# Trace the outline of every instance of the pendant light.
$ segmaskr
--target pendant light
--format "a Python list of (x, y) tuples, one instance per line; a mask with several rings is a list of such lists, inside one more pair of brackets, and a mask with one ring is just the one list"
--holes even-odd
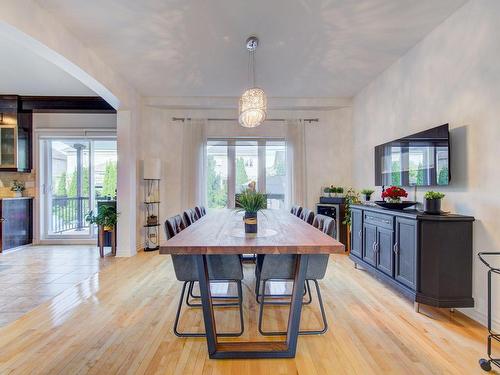
[(255, 86), (255, 52), (258, 45), (258, 37), (250, 36), (246, 42), (246, 48), (249, 52), (249, 76), (252, 75), (252, 88), (247, 89), (242, 95), (239, 101), (239, 122), (241, 126), (251, 128), (256, 127), (263, 123), (266, 118), (267, 100), (265, 92), (261, 89)]

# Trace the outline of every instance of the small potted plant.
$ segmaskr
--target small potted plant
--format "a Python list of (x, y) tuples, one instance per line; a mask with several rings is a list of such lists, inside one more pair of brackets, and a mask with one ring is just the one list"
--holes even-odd
[(424, 212), (428, 214), (440, 214), (441, 212), (441, 201), (443, 197), (444, 199), (445, 194), (438, 192), (433, 191), (429, 191), (425, 193), (424, 198)]
[(257, 233), (257, 213), (267, 207), (267, 200), (265, 195), (261, 193), (251, 190), (247, 190), (238, 196), (237, 204), (239, 208), (238, 211), (245, 211), (244, 219), (245, 227), (245, 233)]
[(336, 187), (335, 190), (335, 196), (337, 196), (337, 194), (341, 194), (341, 196), (344, 192), (344, 188), (342, 187)]
[(25, 189), (25, 185), (24, 182), (16, 180), (14, 180), (11, 182), (11, 186), (10, 190), (15, 193), (14, 194), (15, 197), (22, 197), (22, 193)]
[(325, 187), (323, 190), (324, 193), (329, 195), (327, 196), (330, 197), (331, 197), (331, 194), (332, 192), (330, 187)]
[(365, 201), (370, 201), (371, 197), (371, 196), (374, 192), (374, 190), (372, 189), (363, 189), (362, 191), (361, 189), (361, 194), (364, 195), (365, 199)]
[(117, 223), (118, 214), (115, 207), (111, 206), (107, 206), (103, 205), (98, 211), (97, 215), (94, 215), (93, 211), (88, 212), (85, 218), (88, 223), (92, 224), (96, 224), (101, 227), (102, 227), (104, 231), (112, 231)]

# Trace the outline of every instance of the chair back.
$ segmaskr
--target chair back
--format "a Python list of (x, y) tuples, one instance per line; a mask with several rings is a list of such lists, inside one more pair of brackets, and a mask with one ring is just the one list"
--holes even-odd
[(188, 209), (184, 211), (183, 216), (186, 227), (189, 226), (199, 219), (199, 217), (193, 209)]
[(185, 229), (185, 225), (180, 215), (176, 215), (170, 218), (168, 218), (165, 222), (165, 231), (167, 240), (173, 237), (184, 229)]
[(317, 214), (314, 219), (313, 222), (313, 226), (318, 229), (322, 231), (324, 233), (332, 237), (335, 237), (336, 233), (336, 223), (334, 219), (325, 215), (319, 214)]
[(314, 212), (306, 208), (303, 208), (299, 217), (301, 219), (309, 224), (312, 224), (314, 219)]
[(297, 205), (293, 205), (291, 208), (290, 213), (298, 217), (300, 217), (300, 215), (302, 211), (302, 207)]
[(206, 210), (204, 206), (196, 206), (195, 209), (196, 215), (197, 213), (198, 218), (200, 218), (206, 215)]

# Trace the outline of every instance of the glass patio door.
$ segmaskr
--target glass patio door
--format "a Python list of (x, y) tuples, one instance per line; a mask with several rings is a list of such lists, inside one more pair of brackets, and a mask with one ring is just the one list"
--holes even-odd
[(92, 199), (91, 184), (91, 144), (89, 140), (81, 139), (52, 139), (46, 141), (45, 147), (46, 151), (45, 176), (43, 188), (45, 197), (45, 217), (44, 224), (46, 238), (59, 238), (63, 237), (80, 238), (93, 238), (92, 229), (85, 220), (85, 216), (89, 212)]
[(41, 212), (41, 227), (42, 239), (62, 239), (89, 240), (96, 237), (97, 229), (94, 225), (89, 225), (85, 219), (90, 210), (96, 211), (97, 202), (101, 200), (109, 201), (116, 198), (117, 149), (116, 139), (64, 139), (54, 138), (42, 140), (41, 148), (43, 161), (42, 172), (42, 188), (43, 204)]

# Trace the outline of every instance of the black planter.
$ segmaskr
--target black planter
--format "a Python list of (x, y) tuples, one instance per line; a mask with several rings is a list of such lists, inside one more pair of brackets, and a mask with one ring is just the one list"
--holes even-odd
[(441, 199), (426, 199), (425, 197), (424, 202), (424, 212), (428, 214), (432, 214), (436, 215), (441, 213)]
[(370, 201), (371, 197), (371, 194), (365, 194), (365, 201)]
[(257, 233), (257, 213), (255, 213), (245, 212), (244, 218), (245, 228), (245, 233)]

